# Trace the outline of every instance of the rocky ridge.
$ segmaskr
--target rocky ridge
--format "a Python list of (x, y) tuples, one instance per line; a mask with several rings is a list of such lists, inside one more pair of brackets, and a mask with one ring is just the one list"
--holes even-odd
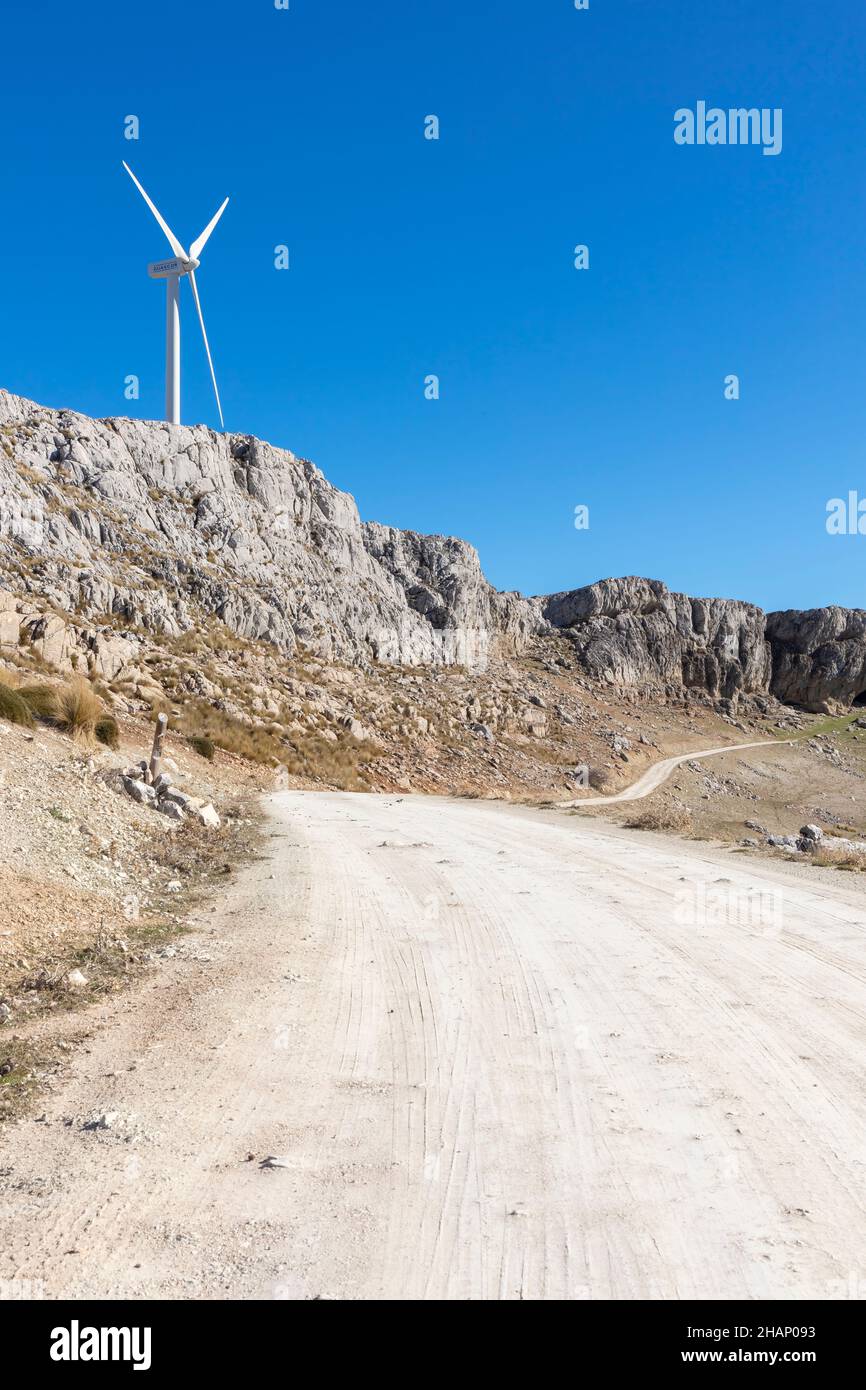
[[(771, 614), (745, 602), (673, 594), (661, 581), (633, 577), (608, 579), (570, 592), (532, 598), (496, 591), (484, 578), (476, 551), (465, 541), (362, 522), (353, 498), (332, 486), (312, 463), (247, 435), (216, 434), (209, 429), (123, 419), (94, 420), (67, 410), (52, 410), (0, 390), (0, 613), (0, 643), (7, 653), (22, 640), (35, 644), (58, 669), (87, 669), (109, 679), (136, 667), (149, 634), (180, 638), (208, 617), (242, 640), (269, 643), (287, 658), (302, 649), (319, 659), (370, 669), (375, 665), (484, 668), (492, 655), (524, 652), (539, 639), (558, 634), (567, 637), (586, 676), (607, 686), (681, 697), (684, 690), (700, 693), (728, 708), (773, 696), (814, 711), (835, 711), (866, 697), (866, 612), (836, 608)], [(34, 613), (26, 596), (46, 598), (55, 611)]]

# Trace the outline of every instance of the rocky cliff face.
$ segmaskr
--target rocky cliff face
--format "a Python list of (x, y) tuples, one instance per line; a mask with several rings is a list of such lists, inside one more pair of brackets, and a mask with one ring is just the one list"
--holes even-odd
[(217, 435), (209, 430), (127, 420), (98, 421), (66, 411), (55, 412), (0, 391), (0, 571), (63, 608), (96, 619), (123, 619), (130, 627), (177, 635), (194, 625), (198, 611), (215, 615), (240, 637), (267, 640), (290, 656), (299, 642), (318, 655), (351, 663), (377, 661), (409, 665), (483, 662), (490, 640), (520, 646), (540, 625), (538, 612), (526, 599), (497, 593), (483, 577), (476, 551), (466, 542), (362, 524), (353, 498), (330, 485), (314, 465), (248, 436)]
[(866, 690), (866, 613), (835, 608), (769, 615), (745, 602), (672, 594), (662, 582), (637, 578), (609, 579), (566, 593), (531, 599), (497, 592), (483, 577), (476, 551), (464, 541), (361, 522), (353, 498), (333, 487), (312, 464), (249, 436), (219, 435), (207, 429), (121, 419), (98, 421), (67, 411), (53, 411), (0, 390), (0, 583), (14, 593), (39, 596), (91, 626), (64, 630), (62, 617), (39, 617), (4, 598), (0, 636), (8, 648), (25, 614), (30, 638), (63, 663), (81, 660), (101, 671), (114, 671), (144, 632), (179, 637), (206, 616), (218, 618), (239, 638), (267, 641), (289, 657), (299, 645), (325, 659), (354, 664), (483, 666), (492, 649), (522, 651), (536, 638), (559, 630), (568, 636), (586, 674), (604, 684), (681, 694), (691, 688), (722, 702), (768, 695), (815, 709), (847, 707)]
[(786, 611), (770, 614), (767, 620), (767, 633), (773, 653), (772, 689), (779, 700), (818, 712), (850, 707), (854, 703), (866, 703), (866, 611), (832, 607), (807, 611)]
[(662, 687), (672, 694), (687, 688), (702, 689), (715, 699), (736, 701), (741, 694), (767, 694), (772, 661), (765, 637), (765, 615), (751, 604), (732, 600), (691, 598), (670, 592), (662, 582), (632, 577), (603, 581), (578, 590), (549, 596), (541, 601), (542, 614), (552, 625), (569, 633), (582, 664), (592, 676), (611, 685)]
[(737, 702), (741, 696), (767, 696), (813, 712), (838, 713), (866, 700), (866, 611), (831, 607), (807, 611), (790, 610), (767, 615), (754, 605), (734, 600), (693, 598), (670, 592), (662, 582), (633, 577), (609, 580), (538, 600), (543, 618), (568, 634), (585, 669), (596, 679), (615, 686), (664, 688), (671, 696), (684, 689), (703, 690), (716, 700)]

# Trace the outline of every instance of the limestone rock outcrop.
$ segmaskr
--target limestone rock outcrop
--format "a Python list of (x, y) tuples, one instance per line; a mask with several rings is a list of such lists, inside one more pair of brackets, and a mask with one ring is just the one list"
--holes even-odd
[(630, 577), (604, 580), (578, 590), (552, 595), (541, 600), (541, 611), (546, 620), (569, 635), (582, 664), (591, 676), (610, 685), (700, 689), (715, 699), (736, 700), (743, 694), (765, 694), (769, 687), (771, 657), (765, 634), (765, 614), (753, 605), (735, 600), (694, 598), (670, 592), (661, 581)]
[(217, 434), (208, 429), (122, 419), (96, 421), (69, 411), (53, 411), (0, 390), (0, 581), (46, 598), (65, 611), (147, 632), (180, 636), (204, 613), (218, 618), (239, 637), (269, 641), (289, 656), (300, 643), (320, 657), (362, 664), (373, 660), (404, 665), (484, 662), (491, 639), (518, 647), (543, 625), (535, 606), (519, 596), (498, 594), (484, 578), (476, 552), (467, 542), (361, 523), (354, 499), (333, 487), (313, 464), (252, 437)]
[(251, 436), (127, 419), (94, 420), (67, 410), (52, 410), (0, 390), (0, 591), (0, 643), (7, 658), (19, 640), (31, 643), (44, 660), (64, 669), (86, 669), (110, 679), (139, 662), (148, 633), (176, 640), (203, 622), (218, 620), (241, 639), (266, 641), (290, 657), (300, 645), (317, 657), (352, 664), (483, 666), (492, 649), (521, 652), (539, 636), (565, 634), (586, 676), (612, 686), (650, 689), (676, 696), (692, 690), (735, 705), (741, 696), (769, 697), (815, 709), (846, 707), (866, 695), (866, 611), (836, 608), (770, 614), (739, 600), (693, 598), (670, 591), (661, 581), (632, 577), (605, 580), (571, 591), (531, 599), (496, 591), (484, 577), (475, 548), (461, 539), (424, 535), (360, 520), (354, 498), (332, 486), (313, 464)]
[(833, 713), (850, 708), (854, 704), (866, 703), (866, 611), (831, 607), (805, 611), (791, 610), (771, 613), (767, 619), (767, 632), (773, 655), (772, 691), (780, 701), (797, 705), (814, 712)]

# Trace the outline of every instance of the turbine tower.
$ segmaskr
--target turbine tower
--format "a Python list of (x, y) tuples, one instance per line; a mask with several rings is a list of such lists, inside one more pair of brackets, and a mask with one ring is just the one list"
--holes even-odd
[(180, 334), (179, 291), (181, 277), (188, 276), (203, 337), (221, 425), (224, 429), (222, 410), (194, 272), (200, 265), (199, 255), (229, 202), (228, 196), (203, 231), (192, 243), (188, 253), (175, 236), (146, 192), (124, 160), (123, 166), (138, 189), (165, 235), (174, 254), (174, 258), (149, 264), (148, 273), (153, 278), (166, 280), (166, 376), (165, 419), (172, 424), (180, 424)]

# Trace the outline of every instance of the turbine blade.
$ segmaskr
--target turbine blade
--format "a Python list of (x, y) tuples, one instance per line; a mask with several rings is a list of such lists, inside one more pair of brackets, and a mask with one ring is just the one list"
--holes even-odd
[(125, 161), (122, 161), (124, 167), (141, 194), (167, 238), (175, 256), (185, 260), (189, 259), (182, 245), (175, 236), (142, 186)]
[(228, 204), (229, 198), (227, 197), (207, 226), (197, 239), (192, 242), (190, 249), (190, 259), (198, 259), (200, 252), (206, 243)]
[(201, 328), (213, 385), (222, 429), (224, 429), (224, 423), (219, 394), (210, 350), (207, 337), (195, 277), (195, 272), (191, 270), (188, 276), (191, 286)]

